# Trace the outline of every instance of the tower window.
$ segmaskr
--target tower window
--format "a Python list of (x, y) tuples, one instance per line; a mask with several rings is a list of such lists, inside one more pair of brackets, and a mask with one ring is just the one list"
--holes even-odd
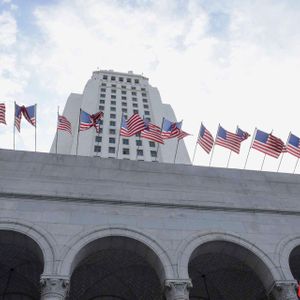
[(123, 145), (129, 145), (129, 139), (122, 139)]
[(109, 137), (109, 143), (114, 144), (115, 144), (115, 138), (111, 137)]
[(101, 146), (97, 145), (95, 145), (94, 148), (94, 152), (101, 152)]
[(111, 111), (116, 111), (116, 107), (112, 106), (110, 108)]
[(123, 82), (123, 77), (119, 77), (119, 81), (122, 82)]
[(130, 153), (129, 148), (123, 148), (122, 153), (125, 155), (129, 155)]
[(143, 150), (139, 149), (137, 149), (137, 156), (143, 156)]
[(117, 118), (116, 117), (116, 114), (110, 114), (110, 118), (113, 119)]
[(139, 80), (137, 79), (134, 80), (135, 84), (139, 84)]
[(149, 146), (151, 147), (155, 147), (155, 142), (151, 141), (149, 141)]
[(115, 76), (111, 76), (111, 80), (114, 81), (116, 80), (116, 77)]
[(99, 143), (100, 142), (102, 142), (102, 137), (100, 136), (96, 136), (95, 139), (95, 141)]
[(151, 156), (152, 157), (157, 157), (157, 152), (152, 150), (151, 152), (150, 150)]
[(142, 146), (142, 140), (136, 140), (136, 146)]
[(116, 126), (116, 122), (114, 121), (110, 121), (109, 125), (110, 123), (110, 126)]
[(108, 150), (109, 153), (115, 153), (115, 147), (109, 147)]
[(131, 83), (131, 78), (127, 78), (126, 82), (127, 81), (129, 83)]
[(109, 129), (109, 134), (115, 134), (116, 132), (116, 130), (114, 129)]

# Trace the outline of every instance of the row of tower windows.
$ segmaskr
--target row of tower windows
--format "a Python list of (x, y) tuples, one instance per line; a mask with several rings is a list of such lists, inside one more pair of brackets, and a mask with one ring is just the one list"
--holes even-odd
[[(101, 83), (101, 91), (104, 92), (106, 91), (106, 88), (120, 89), (125, 90), (137, 90), (135, 86), (127, 86), (121, 85), (121, 86), (114, 84), (113, 84), (109, 86), (108, 87), (106, 83)], [(146, 88), (142, 87), (140, 88), (142, 92), (146, 92)]]
[[(124, 82), (127, 81), (125, 82), (130, 83), (135, 82), (133, 83), (138, 84), (140, 83), (139, 79), (127, 78), (122, 77), (118, 77), (118, 81), (120, 82)], [(112, 81), (116, 81), (117, 79), (117, 77), (115, 76), (110, 76), (110, 80)], [(103, 80), (108, 80), (109, 78), (109, 76), (107, 75), (103, 75)]]
[[(122, 148), (122, 154), (125, 155), (130, 155), (130, 149), (128, 148)], [(116, 148), (114, 147), (108, 147), (108, 153), (113, 154), (117, 153), (116, 152)], [(140, 149), (136, 149), (136, 155), (139, 156), (143, 156), (144, 154), (144, 150)], [(95, 145), (94, 148), (94, 152), (101, 152), (102, 149), (100, 145)], [(151, 150), (150, 153), (151, 157), (157, 158), (157, 151), (153, 150)]]
[[(143, 146), (143, 141), (141, 140), (135, 140), (136, 147), (137, 146)], [(116, 138), (114, 137), (109, 137), (109, 143), (114, 144), (116, 143)], [(122, 144), (125, 145), (129, 145), (129, 139), (127, 139), (123, 138), (122, 140)], [(96, 136), (95, 141), (99, 143), (103, 142), (102, 141), (102, 136)], [(155, 142), (151, 141), (148, 141), (150, 147), (154, 148), (156, 146)]]

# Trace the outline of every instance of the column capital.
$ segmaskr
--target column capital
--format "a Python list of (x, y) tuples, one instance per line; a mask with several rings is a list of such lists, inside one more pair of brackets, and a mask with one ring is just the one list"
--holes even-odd
[(69, 282), (70, 284), (69, 278), (62, 277), (56, 276), (42, 276), (40, 280), (41, 290), (41, 299), (46, 300), (50, 300), (54, 299), (61, 300), (65, 299), (69, 289)]
[(276, 300), (298, 300), (297, 294), (296, 293), (297, 281), (295, 280), (289, 280), (283, 281), (285, 280), (281, 280), (279, 281), (275, 281), (271, 290), (272, 294), (274, 295)]
[(189, 298), (189, 291), (191, 287), (192, 289), (192, 283), (190, 279), (166, 279), (165, 282), (166, 292), (166, 296), (167, 300), (188, 300)]

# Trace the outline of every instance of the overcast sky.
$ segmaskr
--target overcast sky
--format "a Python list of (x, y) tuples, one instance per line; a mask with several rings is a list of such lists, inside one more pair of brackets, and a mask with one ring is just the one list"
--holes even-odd
[[(299, 100), (300, 94), (300, 0), (159, 0), (155, 1), (139, 0), (63, 0), (59, 1), (35, 0), (0, 0), (0, 102), (6, 102), (8, 126), (0, 125), (1, 147), (12, 149), (13, 115), (13, 102), (28, 105), (38, 103), (38, 151), (48, 152), (55, 132), (57, 106), (63, 107), (69, 94), (73, 92), (81, 93), (86, 82), (97, 68), (126, 72), (130, 70), (148, 77), (151, 85), (158, 87), (163, 101), (172, 105), (178, 120), (183, 119), (183, 129), (194, 135), (185, 139), (189, 152), (192, 156), (201, 120), (215, 136), (219, 122), (228, 131), (235, 131), (237, 125), (252, 134), (256, 127), (267, 132), (271, 132), (285, 141), (290, 131), (300, 136)], [(17, 149), (34, 150), (34, 129), (23, 120), (21, 134), (17, 136)], [(243, 168), (251, 140), (242, 143), (241, 155), (232, 155), (230, 167)], [(226, 166), (229, 151), (216, 146), (212, 166)], [(249, 157), (248, 168), (259, 169), (264, 155), (252, 149)], [(283, 159), (281, 171), (292, 172), (297, 159), (288, 154)], [(195, 164), (207, 165), (210, 157), (198, 147)], [(263, 170), (277, 170), (279, 161), (267, 156)]]

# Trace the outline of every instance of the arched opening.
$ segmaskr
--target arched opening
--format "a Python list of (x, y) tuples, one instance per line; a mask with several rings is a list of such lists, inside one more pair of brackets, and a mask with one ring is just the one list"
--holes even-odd
[(75, 257), (71, 269), (72, 273), (70, 286), (70, 290), (68, 299), (77, 300), (151, 300), (163, 300), (163, 282), (165, 278), (165, 272), (162, 264), (157, 255), (147, 246), (141, 242), (131, 238), (118, 236), (110, 236), (95, 240), (83, 247)]
[(271, 273), (260, 258), (247, 249), (235, 243), (224, 241), (212, 241), (204, 244), (195, 249), (190, 258), (188, 269), (190, 278), (192, 279), (193, 287), (190, 292), (190, 299), (193, 300), (205, 299), (210, 300), (241, 300), (263, 300), (272, 299), (267, 293), (267, 289), (271, 287), (273, 280)]
[(289, 258), (289, 263), (291, 272), (294, 278), (299, 282), (300, 280), (300, 246), (296, 246), (291, 252)]
[(4, 230), (0, 230), (0, 300), (40, 300), (40, 277), (44, 267), (43, 254), (37, 243), (26, 235), (14, 231)]

